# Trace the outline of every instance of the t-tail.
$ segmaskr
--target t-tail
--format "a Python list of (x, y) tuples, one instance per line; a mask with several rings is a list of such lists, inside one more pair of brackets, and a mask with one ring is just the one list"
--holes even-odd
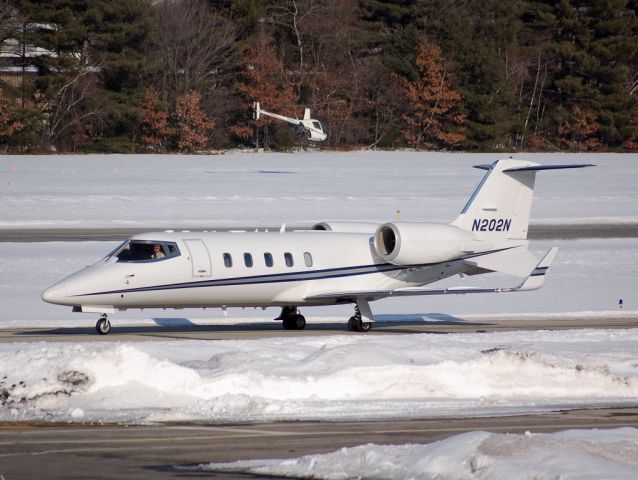
[(494, 162), (490, 165), (478, 165), (474, 167), (487, 171), (460, 214), (452, 224), (457, 227), (472, 232), (476, 240), (523, 240), (527, 238), (536, 172), (543, 170), (547, 170), (581, 168), (594, 165), (588, 164), (542, 165), (525, 160), (503, 159)]

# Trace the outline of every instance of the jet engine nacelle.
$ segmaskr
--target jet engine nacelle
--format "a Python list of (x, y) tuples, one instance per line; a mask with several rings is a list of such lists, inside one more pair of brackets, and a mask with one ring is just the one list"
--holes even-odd
[(383, 224), (376, 229), (374, 236), (374, 247), (377, 254), (385, 261), (397, 265), (417, 265), (442, 262), (458, 258), (468, 252), (463, 250), (463, 243), (473, 240), (473, 235), (469, 232), (450, 225), (431, 223), (419, 223), (397, 222)]

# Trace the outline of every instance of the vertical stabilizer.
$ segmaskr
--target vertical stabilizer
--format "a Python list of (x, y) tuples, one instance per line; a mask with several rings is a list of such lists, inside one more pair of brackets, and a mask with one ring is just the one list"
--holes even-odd
[(509, 159), (501, 159), (490, 165), (479, 165), (475, 167), (487, 171), (460, 214), (452, 225), (472, 232), (477, 240), (498, 240), (503, 239), (526, 240), (532, 203), (536, 172), (544, 170), (570, 169), (594, 166), (590, 164), (553, 165), (541, 165), (529, 161)]
[(528, 230), (536, 170), (508, 171), (508, 169), (524, 167), (534, 167), (539, 165), (528, 161), (504, 159), (487, 166), (481, 165), (476, 168), (487, 169), (486, 173), (465, 206), (461, 213), (452, 224), (458, 227), (472, 232), (477, 239), (526, 239)]

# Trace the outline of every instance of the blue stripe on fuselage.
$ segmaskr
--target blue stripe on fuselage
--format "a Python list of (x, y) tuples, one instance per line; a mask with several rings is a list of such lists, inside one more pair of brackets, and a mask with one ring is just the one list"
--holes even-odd
[[(399, 266), (391, 264), (376, 264), (359, 266), (341, 267), (327, 269), (251, 276), (204, 280), (161, 285), (104, 291), (78, 295), (74, 297), (82, 297), (95, 295), (118, 294), (191, 288), (199, 288), (221, 286), (254, 285), (258, 284), (291, 282), (327, 279), (396, 271), (407, 269), (421, 268), (439, 264), (442, 262), (424, 264)], [(460, 261), (466, 259), (506, 250), (513, 247), (484, 252), (471, 254), (452, 261)]]

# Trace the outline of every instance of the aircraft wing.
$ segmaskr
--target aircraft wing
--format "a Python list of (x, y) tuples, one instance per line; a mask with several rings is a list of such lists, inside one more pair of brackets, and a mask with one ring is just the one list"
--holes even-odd
[(529, 274), (522, 283), (517, 286), (512, 287), (490, 288), (458, 287), (452, 287), (444, 289), (435, 289), (420, 287), (409, 287), (390, 290), (371, 290), (323, 292), (307, 296), (305, 300), (322, 299), (349, 300), (355, 300), (359, 298), (374, 300), (382, 298), (404, 296), (429, 295), (469, 294), (474, 293), (501, 293), (527, 291), (539, 289), (543, 284), (545, 275), (558, 250), (558, 247), (553, 247), (547, 252), (536, 266)]

